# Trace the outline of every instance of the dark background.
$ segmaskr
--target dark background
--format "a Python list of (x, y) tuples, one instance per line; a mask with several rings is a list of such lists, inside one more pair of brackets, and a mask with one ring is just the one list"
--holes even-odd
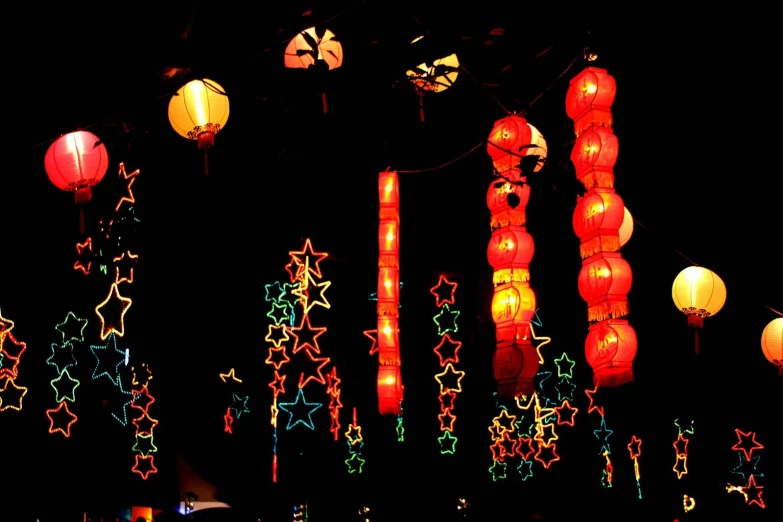
[[(27, 342), (17, 383), (29, 387), (22, 412), (0, 412), (0, 438), (6, 454), (0, 497), (16, 505), (16, 492), (33, 490), (48, 500), (47, 509), (97, 510), (132, 504), (171, 505), (179, 500), (175, 462), (178, 454), (220, 489), (220, 499), (283, 520), (293, 502), (308, 501), (312, 520), (349, 519), (360, 505), (371, 505), (379, 518), (405, 512), (437, 520), (454, 518), (457, 497), (467, 497), (477, 518), (542, 515), (546, 520), (575, 513), (611, 519), (644, 513), (661, 520), (706, 519), (715, 512), (748, 520), (781, 512), (780, 378), (761, 353), (760, 333), (782, 308), (779, 247), (781, 181), (777, 168), (770, 62), (776, 56), (762, 13), (726, 14), (710, 23), (649, 9), (626, 14), (588, 5), (576, 10), (469, 2), (465, 8), (370, 2), (287, 3), (285, 8), (221, 5), (50, 6), (36, 14), (22, 46), (34, 65), (23, 81), (33, 108), (29, 115), (30, 173), (5, 173), (0, 198), (4, 234), (0, 304), (18, 339)], [(582, 355), (587, 310), (577, 291), (578, 241), (570, 227), (574, 200), (552, 191), (534, 192), (528, 205), (528, 227), (537, 245), (530, 278), (538, 297), (543, 335), (552, 336), (543, 370), (556, 370), (552, 360), (565, 351), (575, 361), (577, 427), (559, 427), (559, 461), (523, 484), (511, 466), (505, 483), (491, 481), (488, 427), (496, 413), (492, 374), (491, 268), (485, 258), (489, 232), (485, 194), (493, 173), (484, 147), (450, 164), (486, 138), (496, 119), (521, 111), (547, 138), (550, 163), (568, 161), (574, 138), (564, 101), (569, 80), (589, 64), (580, 57), (586, 45), (618, 82), (613, 125), (620, 144), (615, 186), (638, 223), (622, 253), (634, 269), (630, 320), (640, 338), (633, 384), (598, 392), (612, 436), (615, 487), (601, 488), (597, 414), (586, 415), (591, 372)], [(111, 167), (84, 211), (90, 235), (123, 193), (116, 172), (118, 162), (142, 171), (133, 187), (140, 224), (126, 236), (139, 254), (122, 345), (152, 368), (157, 475), (144, 482), (132, 472), (133, 425), (120, 426), (101, 403), (113, 391), (90, 379), (94, 362), (88, 344), (100, 344), (94, 307), (106, 297), (109, 280), (73, 271), (79, 217), (70, 195), (51, 186), (43, 167), (43, 156), (54, 138), (77, 129), (90, 130), (107, 143)], [(343, 427), (355, 406), (364, 436), (365, 474), (347, 475), (345, 440), (330, 437), (326, 403), (314, 416), (316, 431), (279, 429), (280, 481), (272, 485), (267, 353), (264, 285), (288, 277), (283, 267), (307, 239), (330, 256), (322, 264), (331, 309), (313, 309), (312, 323), (329, 329), (318, 341), (342, 376)], [(361, 331), (374, 328), (377, 263), (377, 173), (388, 167), (401, 170), (401, 346), (403, 363), (405, 443), (395, 442), (395, 418), (377, 415), (374, 358)], [(435, 304), (429, 291), (443, 273), (456, 280), (464, 390), (456, 403), (457, 454), (441, 456), (438, 450)], [(228, 122), (209, 154), (209, 177), (195, 143), (176, 135), (165, 116), (170, 97), (185, 80), (208, 77), (225, 87), (232, 108)], [(70, 439), (48, 434), (45, 410), (54, 406), (49, 346), (60, 338), (54, 327), (71, 310), (90, 320), (85, 343), (77, 346), (77, 421)], [(692, 333), (669, 295), (677, 273), (695, 262), (717, 272), (729, 289), (726, 305), (701, 331), (702, 354), (694, 356)], [(283, 50), (289, 37), (321, 21), (337, 35), (345, 52), (344, 66), (320, 77), (283, 67)], [(404, 71), (429, 57), (415, 54), (407, 43), (423, 33), (433, 45), (429, 59), (456, 52), (464, 69), (452, 89), (424, 96), (424, 122)], [(766, 509), (746, 505), (723, 487), (736, 478), (735, 428), (758, 432)], [(235, 367), (252, 412), (234, 422), (234, 436), (224, 434), (222, 418), (233, 390), (216, 375)], [(673, 472), (675, 419), (695, 421), (688, 474), (679, 482)], [(643, 440), (641, 465), (643, 500), (639, 501), (626, 447), (633, 433)], [(164, 67), (190, 68), (182, 79), (163, 80)], [(697, 510), (682, 514), (681, 494), (697, 498)], [(733, 36), (748, 23), (756, 27), (749, 40)], [(320, 92), (327, 92), (328, 114), (322, 112)]]

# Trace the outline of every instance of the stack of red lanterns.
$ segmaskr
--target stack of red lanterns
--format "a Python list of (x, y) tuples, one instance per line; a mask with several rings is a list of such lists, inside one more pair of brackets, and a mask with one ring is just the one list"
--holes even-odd
[(587, 302), (590, 327), (585, 346), (586, 359), (594, 371), (594, 386), (618, 386), (633, 381), (633, 361), (637, 348), (637, 339), (634, 329), (625, 318), (629, 313), (627, 296), (632, 284), (632, 270), (620, 253), (621, 244), (619, 230), (624, 220), (624, 202), (615, 190), (614, 166), (618, 156), (618, 140), (613, 132), (611, 107), (616, 93), (615, 79), (603, 69), (588, 67), (571, 80), (566, 100), (566, 112), (575, 124), (576, 141), (571, 154), (577, 177), (588, 191), (578, 198), (573, 217), (573, 228), (580, 241), (580, 254), (583, 261), (578, 280), (578, 287), (581, 297)]

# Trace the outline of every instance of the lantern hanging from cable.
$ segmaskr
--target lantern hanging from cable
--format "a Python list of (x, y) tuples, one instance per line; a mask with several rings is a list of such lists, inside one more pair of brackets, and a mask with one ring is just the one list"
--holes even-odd
[[(343, 52), (342, 45), (336, 38), (335, 34), (328, 29), (316, 27), (310, 27), (299, 33), (288, 42), (284, 52), (284, 63), (286, 68), (313, 70), (317, 73), (323, 70), (331, 70), (341, 67), (343, 60)], [(321, 92), (323, 111), (326, 115), (328, 107), (325, 92)]]
[(688, 326), (694, 329), (694, 340), (695, 352), (699, 354), (699, 343), (698, 330), (703, 328), (703, 318), (716, 315), (725, 304), (727, 294), (725, 285), (721, 278), (709, 269), (699, 266), (690, 266), (683, 270), (676, 276), (672, 288), (672, 298), (676, 307), (687, 316)]
[(176, 132), (184, 138), (197, 141), (198, 147), (204, 154), (204, 171), (208, 175), (208, 161), (207, 150), (214, 145), (215, 135), (224, 128), (229, 116), (229, 100), (223, 87), (214, 81), (206, 78), (191, 81), (181, 87), (172, 97), (169, 103), (168, 112), (169, 121)]
[[(419, 107), (420, 121), (424, 121), (424, 116), (423, 97), (426, 92), (443, 92), (453, 85), (458, 78), (460, 65), (459, 60), (456, 54), (453, 53), (433, 60), (431, 63), (425, 62), (421, 63), (406, 72), (406, 76), (415, 87), (419, 102)], [(410, 43), (414, 44), (422, 40), (424, 36), (419, 36)]]
[(75, 204), (79, 205), (79, 221), (80, 233), (84, 235), (84, 220), (83, 205), (92, 199), (92, 188), (102, 180), (108, 168), (108, 153), (106, 147), (96, 135), (86, 131), (75, 131), (60, 137), (51, 144), (46, 153), (44, 160), (45, 170), (50, 181), (58, 188), (65, 191), (73, 192), (75, 197)]
[(767, 324), (762, 333), (761, 340), (761, 344), (763, 352), (768, 361), (778, 367), (779, 375), (783, 376), (783, 317), (778, 317)]

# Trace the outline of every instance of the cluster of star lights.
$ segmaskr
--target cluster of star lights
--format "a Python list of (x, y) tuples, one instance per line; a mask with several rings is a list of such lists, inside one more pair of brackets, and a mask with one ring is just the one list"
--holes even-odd
[(740, 493), (744, 498), (746, 504), (751, 505), (755, 505), (761, 508), (767, 507), (762, 497), (763, 493), (764, 487), (757, 484), (756, 480), (764, 477), (763, 473), (757, 470), (757, 466), (759, 462), (761, 455), (754, 455), (754, 452), (763, 450), (765, 447), (756, 440), (756, 433), (752, 431), (745, 432), (739, 429), (734, 429), (738, 439), (731, 449), (736, 451), (739, 459), (739, 465), (732, 469), (731, 473), (738, 475), (741, 479), (743, 485), (739, 485), (727, 484), (726, 489), (729, 493), (734, 492)]
[(80, 381), (71, 375), (77, 367), (77, 361), (74, 355), (74, 344), (84, 342), (84, 331), (89, 321), (78, 317), (72, 312), (68, 312), (64, 320), (55, 326), (55, 330), (61, 335), (61, 342), (50, 343), (51, 353), (46, 360), (47, 365), (53, 366), (57, 376), (49, 382), (54, 390), (56, 407), (46, 410), (47, 416), (50, 422), (49, 429), (49, 434), (60, 434), (66, 438), (70, 437), (72, 425), (78, 420), (78, 416), (71, 412), (69, 405), (76, 401), (76, 390), (80, 385)]
[(14, 322), (4, 317), (0, 308), (0, 412), (21, 411), (23, 406), (23, 400), (29, 389), (16, 383), (19, 373), (20, 358), (26, 349), (26, 343), (18, 340), (13, 332)]

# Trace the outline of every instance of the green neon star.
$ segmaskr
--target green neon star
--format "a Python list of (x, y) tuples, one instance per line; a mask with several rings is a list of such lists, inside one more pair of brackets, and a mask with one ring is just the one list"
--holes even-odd
[(444, 431), (442, 436), (437, 438), (438, 442), (440, 446), (440, 450), (441, 454), (454, 454), (456, 450), (455, 446), (458, 440), (450, 431)]
[(562, 377), (573, 378), (573, 369), (575, 365), (575, 361), (570, 360), (567, 355), (564, 351), (560, 358), (554, 359), (554, 363), (557, 365), (558, 371), (558, 377)]
[(345, 462), (348, 467), (348, 472), (351, 473), (359, 473), (359, 474), (363, 472), (363, 465), (365, 464), (365, 460), (360, 457), (357, 453), (353, 453), (350, 458), (346, 459)]
[(50, 383), (56, 394), (56, 402), (60, 402), (66, 400), (73, 402), (75, 401), (75, 389), (80, 385), (80, 381), (71, 377), (67, 369), (63, 369), (57, 378), (51, 380)]
[(507, 464), (499, 460), (494, 460), (492, 466), (487, 470), (492, 474), (493, 482), (499, 480), (506, 479), (506, 474)]
[(458, 332), (457, 319), (461, 312), (451, 310), (448, 304), (443, 304), (438, 314), (433, 319), (438, 327), (438, 335), (441, 336), (449, 332)]
[(397, 419), (396, 433), (398, 442), (404, 442), (404, 432), (405, 430), (403, 424), (403, 419), (400, 415)]
[(280, 325), (289, 318), (288, 306), (285, 304), (272, 303), (272, 309), (265, 315), (273, 320), (275, 325)]
[(157, 452), (157, 448), (153, 442), (153, 435), (136, 434), (135, 439), (135, 443), (133, 447), (132, 446), (132, 451), (139, 453), (144, 457), (146, 457), (151, 453)]
[(84, 331), (88, 323), (88, 320), (79, 318), (72, 312), (69, 311), (64, 321), (55, 326), (56, 330), (62, 334), (63, 338), (63, 343), (72, 342), (70, 341), (83, 342), (84, 340)]
[(526, 437), (528, 438), (532, 437), (532, 431), (535, 424), (535, 418), (528, 420), (526, 419), (527, 415), (520, 415), (520, 418), (514, 424), (518, 437)]

